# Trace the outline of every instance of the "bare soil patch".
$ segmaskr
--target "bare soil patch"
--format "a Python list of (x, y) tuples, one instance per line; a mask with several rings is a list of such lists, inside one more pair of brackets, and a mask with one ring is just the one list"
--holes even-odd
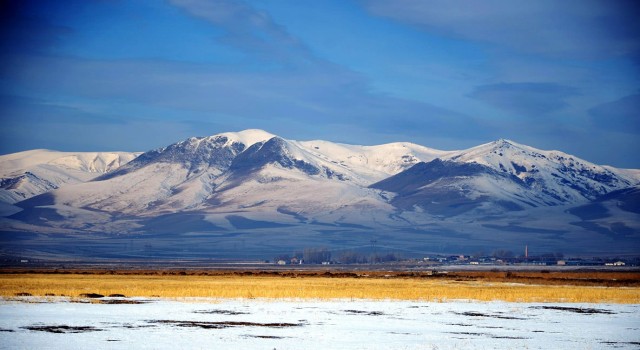
[(201, 314), (212, 314), (231, 315), (245, 315), (250, 314), (246, 312), (227, 310), (197, 310), (199, 311), (194, 311), (194, 313)]
[(537, 309), (554, 310), (563, 311), (582, 314), (616, 314), (609, 310), (602, 309), (588, 308), (569, 307), (559, 306), (537, 306), (531, 308)]
[(488, 314), (477, 312), (463, 312), (461, 313), (456, 313), (457, 315), (461, 315), (465, 316), (474, 317), (495, 318), (499, 319), (516, 320), (525, 320), (522, 318), (515, 317), (511, 316), (507, 316), (498, 314)]
[(98, 303), (103, 304), (107, 304), (111, 305), (118, 304), (130, 304), (134, 305), (141, 304), (146, 304), (152, 302), (148, 300), (140, 300), (120, 299), (106, 299), (104, 300), (99, 300)]
[(356, 314), (372, 316), (381, 316), (386, 314), (380, 311), (372, 311), (352, 310), (344, 310), (345, 313), (350, 314)]
[(79, 297), (86, 298), (104, 298), (105, 296), (101, 294), (95, 293), (83, 293), (79, 295)]
[(32, 326), (22, 327), (25, 329), (35, 331), (42, 331), (52, 333), (80, 333), (98, 331), (102, 331), (102, 329), (99, 329), (92, 326), (79, 326), (57, 325), (36, 325)]
[(153, 320), (148, 323), (167, 324), (179, 327), (191, 327), (207, 329), (220, 329), (232, 327), (263, 327), (274, 328), (297, 327), (301, 326), (304, 324), (284, 323), (258, 323), (254, 322), (232, 321), (205, 322), (201, 321), (188, 321), (166, 320)]

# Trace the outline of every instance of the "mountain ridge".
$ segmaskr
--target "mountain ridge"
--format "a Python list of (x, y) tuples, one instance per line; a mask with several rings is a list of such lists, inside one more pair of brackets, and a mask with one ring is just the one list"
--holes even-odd
[[(163, 232), (162, 240), (199, 236), (214, 240), (217, 254), (231, 254), (227, 250), (238, 235), (248, 239), (258, 255), (260, 246), (267, 250), (279, 249), (270, 240), (289, 247), (309, 245), (361, 246), (375, 237), (389, 241), (404, 249), (415, 243), (424, 247), (479, 249), (490, 244), (511, 246), (525, 240), (553, 249), (566, 246), (572, 241), (590, 237), (589, 249), (629, 249), (640, 237), (640, 217), (633, 211), (635, 199), (624, 191), (640, 184), (640, 172), (600, 166), (559, 151), (545, 151), (502, 139), (464, 150), (444, 151), (404, 142), (370, 146), (339, 144), (321, 140), (301, 141), (288, 140), (261, 130), (250, 130), (191, 138), (141, 154), (128, 162), (87, 181), (64, 185), (13, 205), (14, 211), (0, 219), (0, 229), (12, 232), (64, 233), (89, 237), (99, 234), (147, 237)], [(618, 191), (627, 204), (617, 208), (614, 199), (601, 200), (607, 195)], [(573, 249), (587, 249), (587, 243)], [(585, 213), (597, 213), (588, 218)]]
[(102, 174), (115, 170), (135, 158), (141, 153), (131, 152), (63, 152), (40, 149), (9, 154), (0, 156), (0, 201), (11, 204), (68, 184), (82, 183), (90, 180)]

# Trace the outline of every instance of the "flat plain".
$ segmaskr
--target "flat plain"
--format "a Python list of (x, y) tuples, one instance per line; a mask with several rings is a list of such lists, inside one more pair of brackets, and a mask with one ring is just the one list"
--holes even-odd
[(582, 349), (637, 349), (640, 345), (640, 304), (547, 303), (474, 302), (468, 301), (433, 302), (396, 300), (334, 299), (321, 300), (240, 298), (229, 299), (183, 298), (178, 300), (162, 298), (101, 298), (99, 303), (86, 299), (20, 297), (9, 300), (0, 297), (0, 348), (5, 349), (296, 349)]
[(405, 271), (291, 270), (163, 270), (47, 269), (32, 270), (6, 269), (0, 272), (0, 349), (49, 349), (54, 348), (77, 349), (183, 348), (276, 349), (491, 349), (517, 348), (540, 349), (558, 348), (637, 349), (640, 345), (640, 274), (636, 271), (429, 271), (409, 272)]
[(10, 297), (19, 295), (76, 297), (82, 294), (92, 293), (106, 296), (115, 294), (136, 297), (159, 297), (174, 298), (195, 297), (218, 298), (277, 298), (326, 299), (346, 298), (438, 301), (453, 300), (502, 301), (517, 302), (559, 302), (620, 303), (635, 304), (640, 303), (640, 272), (590, 271), (477, 271), (433, 272), (314, 270), (282, 270), (278, 271), (250, 270), (233, 271), (213, 270), (191, 270), (187, 271), (165, 270), (74, 270), (36, 271), (5, 270), (0, 275), (0, 296)]

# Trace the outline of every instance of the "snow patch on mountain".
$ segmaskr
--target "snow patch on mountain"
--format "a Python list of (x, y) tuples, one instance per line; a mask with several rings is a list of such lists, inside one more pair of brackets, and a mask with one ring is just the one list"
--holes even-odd
[(257, 129), (248, 129), (243, 131), (235, 132), (229, 132), (223, 133), (216, 135), (228, 138), (232, 142), (236, 142), (244, 144), (247, 147), (249, 147), (256, 143), (260, 142), (264, 142), (276, 136), (270, 133), (263, 130)]
[(437, 150), (410, 143), (402, 142), (371, 146), (350, 145), (318, 140), (313, 141), (294, 141), (294, 143), (305, 149), (311, 154), (339, 168), (354, 174), (361, 184), (366, 186), (400, 172), (420, 162), (427, 162), (439, 157), (445, 156), (451, 152)]
[(519, 178), (529, 191), (544, 195), (544, 202), (549, 205), (557, 205), (563, 203), (583, 202), (594, 199), (609, 192), (632, 186), (640, 181), (633, 171), (622, 171), (614, 168), (600, 166), (559, 151), (543, 151), (508, 140), (501, 139), (496, 141), (451, 154), (443, 158), (457, 162), (482, 164), (505, 174)]
[[(158, 213), (165, 203), (174, 194), (174, 188), (184, 182), (188, 174), (188, 169), (176, 164), (165, 163), (150, 164), (139, 171), (101, 181), (95, 181), (66, 186), (51, 193), (55, 198), (55, 202), (66, 206), (126, 214), (145, 215), (153, 215)], [(180, 210), (182, 207), (172, 207), (171, 210)]]
[[(336, 246), (369, 246), (372, 236), (412, 250), (416, 244), (440, 251), (520, 244), (524, 238), (551, 249), (589, 237), (589, 249), (605, 249), (611, 237), (623, 252), (637, 236), (637, 195), (624, 192), (604, 201), (602, 196), (639, 184), (640, 171), (599, 166), (558, 151), (544, 151), (503, 139), (466, 150), (440, 151), (409, 143), (395, 143), (373, 146), (346, 145), (322, 141), (291, 141), (257, 129), (192, 138), (144, 153), (126, 163), (125, 158), (93, 157), (88, 154), (67, 154), (56, 156), (35, 150), (30, 161), (25, 155), (7, 155), (3, 171), (2, 193), (19, 188), (34, 187), (29, 195), (41, 194), (11, 205), (0, 206), (3, 230), (48, 233), (161, 235), (187, 247), (195, 236), (212, 240), (212, 250), (230, 252), (240, 235), (257, 252), (330, 244)], [(175, 248), (173, 243), (166, 247), (168, 253)]]
[(116, 169), (136, 158), (141, 153), (127, 152), (83, 152), (79, 153), (44, 150), (33, 150), (0, 156), (0, 201), (7, 203), (15, 203), (66, 185), (85, 182)]

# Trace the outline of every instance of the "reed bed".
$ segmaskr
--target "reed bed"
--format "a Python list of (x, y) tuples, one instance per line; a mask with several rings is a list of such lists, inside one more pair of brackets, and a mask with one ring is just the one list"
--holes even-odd
[(457, 300), (528, 302), (612, 303), (640, 303), (640, 287), (616, 287), (549, 285), (528, 285), (512, 283), (479, 281), (456, 281), (432, 279), (405, 278), (399, 279), (371, 278), (332, 278), (312, 277), (292, 278), (273, 276), (221, 276), (101, 275), (83, 275), (69, 274), (63, 275), (41, 274), (0, 274), (0, 296), (11, 297), (23, 292), (37, 297), (49, 295), (76, 297), (85, 293), (96, 293), (104, 295), (121, 294), (131, 297), (154, 297), (177, 298), (203, 297), (208, 298), (255, 298), (296, 299), (384, 299), (438, 301)]

